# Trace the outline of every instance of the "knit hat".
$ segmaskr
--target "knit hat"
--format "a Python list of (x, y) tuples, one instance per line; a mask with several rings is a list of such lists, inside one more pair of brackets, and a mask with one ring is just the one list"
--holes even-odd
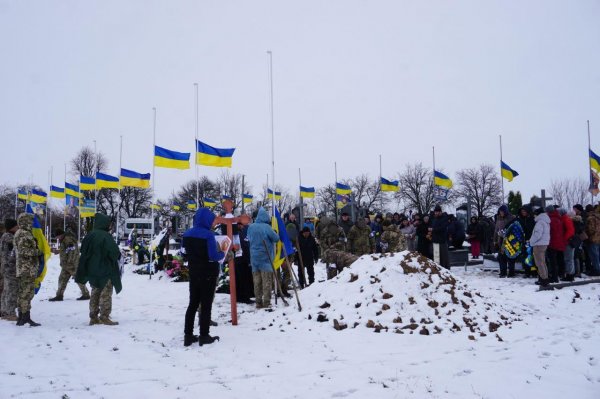
[(17, 221), (13, 219), (7, 218), (4, 223), (4, 224), (6, 231), (8, 231), (10, 230), (17, 225)]
[(434, 208), (434, 212), (441, 212), (442, 210), (440, 205), (436, 205)]

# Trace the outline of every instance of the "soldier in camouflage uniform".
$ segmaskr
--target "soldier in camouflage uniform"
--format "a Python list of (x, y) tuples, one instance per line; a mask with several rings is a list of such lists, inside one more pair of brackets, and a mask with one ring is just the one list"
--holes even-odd
[(383, 231), (380, 242), (381, 244), (382, 253), (390, 252), (388, 253), (403, 251), (407, 249), (407, 245), (405, 235), (401, 234), (397, 226), (386, 219), (383, 223)]
[(17, 220), (19, 228), (14, 237), (14, 246), (16, 253), (16, 275), (19, 282), (18, 305), (19, 317), (16, 325), (21, 326), (27, 323), (31, 326), (38, 326), (41, 325), (32, 321), (30, 316), (31, 302), (34, 296), (35, 282), (39, 267), (40, 262), (39, 258), (42, 254), (32, 233), (33, 214), (23, 213), (19, 215)]
[(371, 253), (374, 242), (371, 236), (371, 229), (365, 222), (364, 218), (359, 218), (356, 223), (351, 227), (347, 237), (350, 244), (351, 252), (355, 255), (360, 256)]
[[(334, 277), (343, 270), (343, 268), (350, 266), (352, 263), (358, 259), (358, 256), (351, 254), (347, 252), (335, 249), (330, 249), (326, 251), (324, 256), (322, 260), (328, 265), (327, 272), (327, 278), (330, 279)], [(331, 268), (329, 265), (332, 264)]]
[(0, 312), (3, 319), (10, 321), (18, 321), (14, 311), (17, 306), (18, 282), (16, 275), (16, 254), (14, 248), (14, 235), (18, 228), (17, 222), (12, 219), (6, 219), (5, 224), (6, 231), (2, 236), (0, 240), (1, 267), (1, 271), (4, 279), (2, 292), (0, 302)]
[[(79, 261), (79, 252), (77, 240), (74, 234), (70, 231), (65, 232), (59, 229), (56, 233), (56, 235), (60, 242), (59, 250), (61, 271), (58, 282), (58, 288), (55, 298), (48, 299), (52, 302), (57, 301), (63, 301), (63, 296), (68, 283), (71, 278), (75, 276)], [(90, 300), (90, 295), (85, 285), (77, 283), (81, 292), (81, 296), (76, 300)]]
[[(318, 229), (319, 238), (319, 242), (321, 249), (321, 255), (324, 262), (326, 263), (328, 279), (332, 278), (337, 275), (338, 271), (334, 262), (327, 261), (332, 257), (327, 255), (328, 251), (334, 250), (342, 252), (346, 250), (346, 238), (342, 228), (337, 225), (335, 221), (326, 217), (323, 217), (319, 225), (320, 229)], [(329, 266), (331, 262), (332, 266)]]

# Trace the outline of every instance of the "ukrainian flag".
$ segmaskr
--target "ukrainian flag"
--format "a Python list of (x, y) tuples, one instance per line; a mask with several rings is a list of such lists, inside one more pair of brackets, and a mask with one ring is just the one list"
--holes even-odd
[(17, 197), (20, 201), (21, 200), (27, 201), (29, 196), (28, 192), (25, 190), (21, 190), (20, 188), (17, 192)]
[(191, 200), (189, 200), (187, 204), (187, 209), (190, 210), (195, 210), (197, 209), (197, 205), (196, 205), (195, 201)]
[(453, 187), (453, 183), (451, 179), (449, 177), (442, 173), (438, 171), (434, 171), (434, 181), (435, 185), (443, 187), (450, 189)]
[(122, 168), (121, 167), (120, 183), (122, 187), (150, 188), (150, 173), (143, 174), (133, 171)]
[(233, 201), (232, 197), (227, 195), (222, 195), (221, 200), (223, 201), (228, 200)]
[(117, 177), (98, 172), (96, 174), (96, 185), (97, 189), (109, 188), (110, 189), (119, 189), (119, 178)]
[(156, 204), (152, 204), (151, 203), (150, 208), (155, 210), (159, 210), (161, 209), (160, 205)]
[(313, 187), (308, 187), (300, 186), (300, 197), (308, 199), (316, 197), (315, 196), (315, 188)]
[(336, 183), (336, 194), (343, 195), (347, 195), (351, 194), (351, 189), (349, 185), (347, 185), (340, 183)]
[(196, 156), (196, 164), (201, 165), (207, 166), (222, 167), (232, 167), (232, 158), (235, 148), (221, 149), (210, 146), (196, 139), (196, 145), (197, 149)]
[(159, 167), (179, 169), (190, 169), (190, 164), (189, 160), (190, 158), (190, 153), (184, 153), (173, 151), (157, 146), (155, 146), (154, 157), (154, 165)]
[(172, 207), (173, 210), (176, 211), (180, 211), (180, 206), (178, 205), (173, 204)]
[(380, 183), (381, 191), (386, 192), (395, 192), (399, 191), (399, 181), (397, 180), (391, 181), (381, 177), (380, 179)]
[(82, 218), (95, 217), (95, 202), (96, 201), (92, 200), (85, 199), (81, 202), (84, 204), (79, 207), (79, 217)]
[(501, 173), (502, 177), (506, 179), (510, 182), (514, 179), (513, 178), (519, 175), (518, 172), (509, 167), (507, 164), (502, 161), (501, 162)]
[(243, 201), (245, 204), (249, 204), (253, 202), (253, 196), (249, 194), (244, 194), (243, 197)]
[(37, 242), (38, 247), (42, 253), (39, 257), (39, 263), (37, 276), (35, 280), (35, 293), (37, 294), (45, 277), (47, 269), (47, 262), (51, 255), (50, 247), (43, 233), (38, 217), (33, 212), (32, 208), (28, 205), (26, 211), (28, 213), (33, 214), (32, 234), (35, 238)]
[(78, 206), (79, 204), (79, 198), (82, 198), (82, 194), (79, 191), (79, 186), (65, 182), (65, 193), (66, 205), (71, 206)]
[(47, 193), (44, 193), (46, 192), (40, 190), (32, 189), (31, 192), (30, 197), (30, 201), (39, 204), (45, 204), (47, 201)]
[(596, 154), (590, 149), (589, 151), (590, 167), (596, 171), (596, 172), (600, 173), (600, 157)]
[(203, 200), (204, 207), (211, 208), (215, 207), (217, 205), (217, 201), (211, 198), (205, 197)]
[[(275, 191), (275, 192), (274, 196), (275, 200), (280, 200), (282, 196), (280, 192)], [(273, 190), (269, 189), (268, 190), (267, 198), (269, 199), (273, 199)]]
[(65, 197), (65, 190), (66, 189), (51, 185), (50, 190), (50, 196), (53, 198), (64, 199)]
[(92, 177), (80, 176), (80, 190), (83, 191), (92, 191), (96, 190), (96, 182), (94, 177)]
[[(273, 230), (277, 233), (280, 239), (276, 244), (274, 263), (275, 269), (279, 269), (285, 260), (285, 253), (287, 252), (288, 257), (289, 256), (296, 252), (286, 231), (285, 225), (277, 208), (275, 208), (275, 214), (272, 218), (272, 226)], [(285, 246), (285, 252), (283, 250)]]

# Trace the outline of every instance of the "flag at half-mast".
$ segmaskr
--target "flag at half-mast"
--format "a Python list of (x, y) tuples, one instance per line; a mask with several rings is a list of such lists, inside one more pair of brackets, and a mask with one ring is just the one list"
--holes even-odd
[(273, 196), (275, 200), (280, 200), (282, 197), (281, 192), (277, 191), (275, 191), (274, 196), (273, 194), (273, 190), (269, 189), (267, 191), (267, 198), (269, 199), (273, 199)]
[(150, 173), (143, 174), (127, 169), (121, 168), (120, 181), (121, 186), (123, 187), (150, 188)]
[(79, 204), (79, 199), (83, 197), (79, 190), (79, 186), (74, 184), (71, 184), (67, 182), (65, 182), (65, 197), (66, 201), (65, 201), (67, 206), (78, 206)]
[(112, 189), (119, 189), (119, 178), (115, 176), (108, 175), (103, 173), (97, 172), (96, 175), (96, 185), (97, 189), (101, 189), (105, 188)]
[(93, 191), (96, 189), (96, 185), (95, 178), (93, 177), (80, 176), (80, 184), (79, 186), (81, 191)]
[(505, 162), (501, 161), (501, 176), (510, 182), (516, 177), (520, 174), (519, 173), (511, 168)]
[(196, 164), (200, 165), (218, 167), (232, 167), (232, 157), (236, 148), (226, 148), (224, 149), (213, 147), (196, 139)]
[(27, 190), (23, 189), (18, 189), (17, 193), (17, 197), (20, 201), (21, 200), (27, 201), (28, 199), (29, 194), (28, 194)]
[(41, 190), (32, 189), (30, 195), (30, 202), (33, 202), (39, 204), (45, 204), (47, 201), (47, 193)]
[(169, 150), (165, 148), (155, 145), (154, 156), (154, 165), (158, 167), (180, 169), (190, 169), (190, 153), (185, 153)]
[(589, 152), (589, 160), (591, 169), (595, 170), (596, 172), (600, 173), (600, 157), (590, 149)]
[(451, 179), (446, 175), (436, 170), (435, 172), (434, 170), (434, 184), (438, 186), (443, 187), (450, 189), (453, 187), (453, 183)]
[(316, 197), (315, 196), (315, 188), (313, 187), (308, 187), (300, 186), (300, 197), (308, 199)]
[(245, 204), (249, 204), (253, 202), (253, 195), (249, 194), (243, 194), (243, 201)]
[(192, 200), (189, 200), (187, 204), (187, 209), (190, 210), (196, 210), (197, 208), (196, 202)]
[(50, 196), (53, 198), (64, 199), (65, 197), (65, 189), (63, 188), (52, 185), (50, 187)]
[(203, 203), (204, 207), (211, 208), (215, 207), (217, 205), (217, 201), (216, 200), (211, 198), (206, 197), (203, 199)]
[(388, 180), (382, 177), (380, 179), (380, 185), (381, 191), (386, 192), (395, 192), (399, 191), (399, 181), (397, 180)]
[(348, 185), (340, 183), (336, 183), (336, 194), (341, 195), (347, 195), (351, 194), (351, 187)]

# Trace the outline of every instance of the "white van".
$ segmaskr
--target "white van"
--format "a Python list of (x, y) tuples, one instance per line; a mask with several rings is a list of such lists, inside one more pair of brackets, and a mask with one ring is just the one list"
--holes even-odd
[(123, 234), (124, 237), (128, 237), (133, 230), (137, 230), (138, 237), (151, 237), (152, 233), (152, 219), (148, 218), (126, 218)]

